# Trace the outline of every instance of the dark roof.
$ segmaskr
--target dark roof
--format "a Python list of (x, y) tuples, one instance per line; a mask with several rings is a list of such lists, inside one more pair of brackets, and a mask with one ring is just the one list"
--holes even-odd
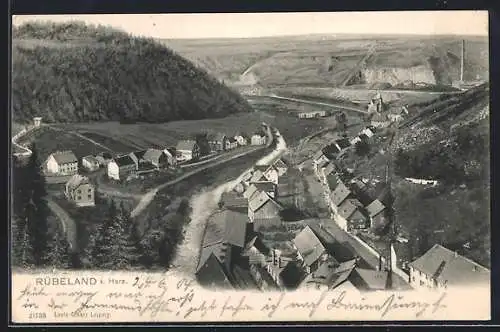
[(101, 156), (106, 159), (112, 159), (113, 157), (111, 153), (107, 152), (101, 152), (97, 155), (100, 156)]
[(305, 265), (309, 266), (316, 262), (326, 251), (326, 249), (320, 240), (309, 226), (307, 226), (293, 239), (293, 243), (304, 260)]
[[(388, 276), (389, 273), (386, 271), (380, 271), (367, 269), (355, 268), (355, 273), (360, 280), (364, 286), (370, 290), (384, 290), (387, 288)], [(355, 286), (360, 286), (359, 283)]]
[(232, 137), (228, 138), (228, 141), (231, 143), (237, 143), (237, 142), (236, 138)]
[(135, 155), (135, 156), (138, 160), (142, 159), (148, 150), (138, 150), (140, 151), (135, 151), (130, 153), (130, 155)]
[(147, 149), (145, 153), (143, 154), (142, 159), (147, 160), (153, 162), (159, 162), (160, 157), (165, 153), (161, 150), (155, 149)]
[(202, 265), (200, 265), (196, 273), (199, 283), (204, 286), (216, 286), (224, 288), (233, 288), (233, 285), (231, 281), (231, 277), (227, 273), (224, 268), (222, 264), (213, 252), (212, 252)]
[(261, 182), (253, 182), (252, 184), (260, 191), (270, 192), (274, 191), (276, 186), (273, 182), (267, 181), (263, 181)]
[(284, 286), (287, 288), (296, 288), (302, 281), (307, 275), (305, 271), (298, 265), (294, 262), (289, 262), (281, 272), (280, 277)]
[(322, 153), (326, 155), (327, 157), (333, 155), (334, 155), (340, 152), (340, 151), (336, 145), (335, 144), (331, 144), (326, 146), (322, 149)]
[(70, 178), (66, 184), (66, 188), (69, 190), (73, 190), (77, 188), (81, 185), (85, 184), (89, 184), (89, 178), (78, 174), (75, 174)]
[(338, 208), (338, 213), (343, 217), (348, 220), (354, 213), (358, 208), (362, 207), (362, 205), (357, 199), (351, 198), (352, 199), (347, 199), (342, 202)]
[(347, 187), (346, 187), (342, 181), (339, 181), (339, 183), (333, 192), (331, 193), (330, 198), (332, 202), (335, 206), (339, 206), (351, 193)]
[(349, 139), (345, 138), (341, 139), (339, 139), (335, 141), (340, 148), (343, 149), (347, 148), (347, 147), (351, 146)]
[(220, 215), (225, 221), (225, 229), (224, 240), (230, 244), (236, 246), (243, 248), (245, 245), (247, 226), (248, 221), (249, 223), (248, 215), (244, 213), (227, 209), (223, 211)]
[(366, 207), (367, 212), (369, 213), (370, 217), (374, 217), (380, 213), (385, 209), (385, 206), (377, 199), (376, 199)]
[(192, 140), (182, 140), (180, 141), (179, 141), (176, 147), (176, 150), (185, 150), (192, 151), (196, 145), (196, 141)]
[(288, 167), (286, 163), (280, 158), (281, 159), (277, 159), (274, 163), (274, 165), (275, 167), (286, 168)]
[(475, 283), (486, 282), (490, 281), (490, 271), (484, 267), (438, 244), (436, 244), (422, 256), (409, 264), (413, 268), (424, 273), (440, 282), (445, 282), (449, 285), (471, 284)]
[(124, 166), (135, 165), (135, 163), (131, 156), (127, 155), (126, 155), (114, 159), (115, 163), (120, 167)]
[(228, 246), (221, 240), (218, 241), (213, 243), (211, 243), (205, 246), (201, 249), (199, 261), (197, 269), (198, 271), (204, 263), (205, 264), (208, 259), (212, 254), (215, 255), (218, 260), (218, 261), (223, 262), (226, 256), (227, 249), (228, 250), (229, 250)]
[(72, 151), (59, 151), (52, 154), (52, 155), (58, 164), (77, 163), (78, 161), (77, 157), (75, 155)]
[(370, 138), (365, 134), (363, 133), (359, 135), (359, 138), (362, 140), (367, 140)]
[(221, 197), (221, 203), (222, 203), (224, 207), (229, 208), (240, 208), (248, 207), (248, 199), (244, 197), (240, 196), (239, 196), (236, 192), (233, 191), (229, 192), (224, 192)]

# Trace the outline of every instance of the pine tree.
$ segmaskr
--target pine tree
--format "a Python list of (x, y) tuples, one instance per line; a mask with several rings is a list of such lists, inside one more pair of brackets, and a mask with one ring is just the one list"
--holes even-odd
[(42, 174), (41, 166), (38, 157), (38, 152), (34, 143), (30, 148), (32, 153), (28, 162), (25, 182), (29, 187), (28, 191), (29, 199), (25, 207), (25, 215), (28, 220), (27, 230), (34, 253), (35, 265), (40, 266), (44, 265), (44, 258), (47, 254), (48, 230), (48, 220), (49, 212), (45, 199), (46, 193), (45, 184), (45, 180)]
[(61, 230), (56, 229), (52, 240), (48, 241), (47, 245), (47, 249), (46, 255), (44, 258), (45, 265), (49, 267), (62, 268), (66, 268), (71, 267), (71, 257), (70, 253), (69, 244), (65, 236)]
[(33, 248), (32, 247), (28, 237), (26, 217), (25, 219), (15, 216), (12, 218), (11, 237), (11, 257), (12, 265), (23, 268), (31, 268), (34, 264)]
[(107, 214), (103, 223), (98, 229), (95, 235), (95, 237), (90, 240), (88, 251), (90, 258), (91, 265), (96, 268), (103, 268), (107, 267), (112, 259), (113, 249), (113, 245), (116, 240), (113, 226), (117, 214), (115, 202), (111, 199), (108, 209)]

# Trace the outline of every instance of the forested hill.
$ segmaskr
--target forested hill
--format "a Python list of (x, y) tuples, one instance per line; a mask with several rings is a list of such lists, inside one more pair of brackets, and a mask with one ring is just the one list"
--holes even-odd
[(93, 26), (78, 22), (60, 24), (34, 22), (13, 28), (12, 81), (12, 94), (13, 120), (22, 123), (31, 121), (33, 116), (42, 116), (46, 122), (73, 122), (107, 120), (161, 122), (222, 117), (235, 113), (251, 111), (251, 107), (241, 96), (166, 47), (150, 39), (130, 36), (124, 32), (100, 26)]

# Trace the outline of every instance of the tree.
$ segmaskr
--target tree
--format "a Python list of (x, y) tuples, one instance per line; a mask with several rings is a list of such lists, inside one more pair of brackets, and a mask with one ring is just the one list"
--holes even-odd
[(108, 210), (106, 214), (105, 219), (101, 225), (97, 229), (96, 235), (89, 240), (88, 255), (90, 259), (91, 267), (102, 268), (109, 266), (112, 259), (114, 248), (113, 244), (116, 240), (116, 233), (113, 225), (115, 222), (117, 212), (115, 203), (112, 199), (109, 203)]
[(45, 199), (46, 193), (45, 184), (45, 180), (38, 157), (38, 152), (34, 143), (30, 148), (32, 153), (28, 162), (25, 181), (27, 188), (27, 194), (29, 198), (26, 199), (26, 204), (24, 212), (27, 219), (27, 232), (33, 249), (35, 265), (40, 266), (44, 266), (44, 257), (46, 257), (48, 248), (47, 245), (49, 236), (48, 231), (48, 221), (49, 211)]
[(69, 244), (65, 236), (61, 230), (57, 229), (54, 232), (54, 238), (46, 244), (48, 249), (44, 258), (44, 261), (47, 266), (59, 268), (65, 268), (72, 267), (72, 261), (71, 257)]
[(205, 133), (198, 133), (200, 134), (196, 134), (196, 141), (200, 149), (200, 154), (203, 155), (208, 155), (210, 152), (210, 147), (208, 141), (207, 134)]
[(29, 240), (27, 226), (26, 218), (22, 218), (18, 216), (13, 216), (11, 224), (11, 257), (12, 265), (23, 268), (29, 268), (33, 266), (35, 262), (34, 260), (33, 249)]
[(338, 128), (344, 138), (345, 137), (347, 136), (347, 124), (348, 122), (346, 114), (343, 112), (339, 112), (336, 116), (336, 120), (338, 124)]
[(369, 154), (371, 149), (371, 147), (368, 141), (364, 140), (361, 140), (355, 144), (355, 152), (358, 156), (363, 157)]

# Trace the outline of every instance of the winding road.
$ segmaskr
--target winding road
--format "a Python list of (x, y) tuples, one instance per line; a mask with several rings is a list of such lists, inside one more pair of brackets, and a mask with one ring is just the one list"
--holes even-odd
[[(192, 208), (190, 219), (190, 223), (186, 226), (184, 239), (176, 251), (176, 254), (171, 265), (170, 271), (175, 274), (183, 274), (184, 277), (194, 278), (199, 259), (200, 249), (203, 239), (207, 222), (209, 218), (218, 207), (218, 203), (223, 192), (232, 190), (252, 168), (250, 168), (245, 171), (236, 179), (230, 181), (219, 186), (214, 189), (206, 189), (193, 196), (190, 201), (190, 205)], [(285, 153), (287, 149), (287, 145), (280, 133), (276, 130), (275, 139), (277, 140), (275, 149), (255, 163), (258, 165), (267, 165), (275, 161)]]

